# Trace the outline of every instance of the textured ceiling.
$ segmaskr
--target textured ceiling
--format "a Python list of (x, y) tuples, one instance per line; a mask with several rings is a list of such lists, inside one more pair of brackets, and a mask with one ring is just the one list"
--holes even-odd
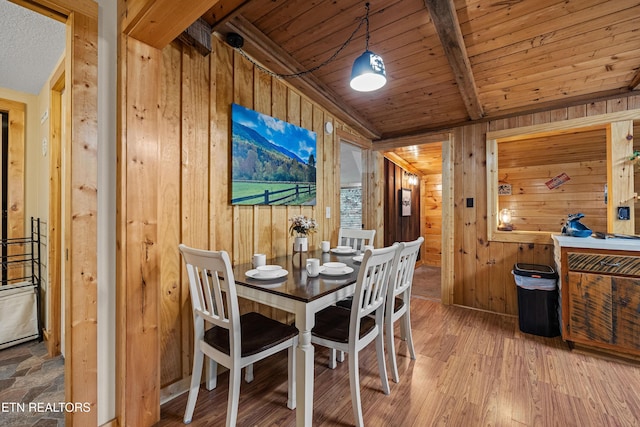
[(17, 5), (4, 0), (0, 0), (0, 87), (37, 95), (49, 77), (64, 52), (65, 44), (65, 25), (59, 22)]

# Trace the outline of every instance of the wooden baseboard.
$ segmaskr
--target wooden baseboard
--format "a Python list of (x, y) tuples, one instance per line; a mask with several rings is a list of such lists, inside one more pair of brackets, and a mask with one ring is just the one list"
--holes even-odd
[(99, 427), (119, 427), (119, 422), (117, 418), (115, 418), (103, 424)]
[(188, 376), (165, 387), (161, 389), (160, 394), (160, 403), (161, 405), (188, 391), (190, 386), (191, 376)]

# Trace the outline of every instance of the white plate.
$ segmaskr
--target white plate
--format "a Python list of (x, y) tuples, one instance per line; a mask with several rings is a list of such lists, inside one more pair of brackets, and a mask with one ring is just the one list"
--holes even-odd
[(350, 254), (356, 252), (356, 250), (352, 248), (347, 249), (333, 248), (331, 251), (338, 254)]
[(320, 274), (322, 274), (330, 276), (340, 276), (349, 274), (353, 272), (353, 268), (347, 266), (339, 269), (329, 269), (321, 265), (320, 270)]
[(245, 275), (251, 278), (259, 280), (272, 280), (287, 276), (289, 272), (285, 269), (280, 269), (275, 273), (265, 274), (256, 269), (253, 269), (246, 272)]
[(356, 255), (358, 256), (354, 256), (352, 259), (357, 262), (361, 263), (363, 260), (363, 256), (365, 255)]

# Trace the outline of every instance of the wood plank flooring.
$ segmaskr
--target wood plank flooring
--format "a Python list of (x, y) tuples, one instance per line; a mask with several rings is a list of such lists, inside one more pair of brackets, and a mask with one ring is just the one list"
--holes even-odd
[[(376, 366), (374, 345), (361, 352), (360, 372), (364, 419), (368, 426), (431, 426), (440, 425), (465, 426), (640, 426), (640, 370), (638, 364), (611, 360), (569, 350), (561, 338), (544, 338), (522, 333), (518, 330), (517, 319), (458, 307), (444, 306), (437, 302), (414, 297), (412, 301), (412, 322), (418, 360), (412, 361), (408, 358), (406, 345), (396, 339), (399, 356), (400, 384), (390, 381), (391, 395), (382, 394)], [(241, 386), (238, 426), (295, 426), (295, 412), (286, 408), (286, 353), (283, 352), (255, 365), (255, 381)], [(317, 347), (315, 371), (314, 426), (354, 426), (348, 379), (348, 363), (342, 363), (333, 371), (326, 367), (328, 351)], [(223, 373), (218, 380), (218, 388), (210, 392), (201, 388), (193, 419), (192, 426), (223, 426), (226, 414), (228, 375)], [(187, 395), (183, 394), (162, 406), (160, 426), (181, 426)]]

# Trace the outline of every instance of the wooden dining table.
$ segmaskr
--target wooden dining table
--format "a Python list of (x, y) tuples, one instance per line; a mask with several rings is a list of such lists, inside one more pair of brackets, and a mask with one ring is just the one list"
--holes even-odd
[[(325, 253), (318, 251), (302, 252), (267, 260), (267, 264), (278, 264), (288, 271), (287, 275), (279, 279), (261, 280), (249, 277), (245, 274), (254, 268), (251, 263), (237, 265), (233, 268), (238, 296), (295, 314), (295, 324), (300, 333), (296, 356), (296, 426), (311, 426), (313, 417), (314, 361), (314, 348), (311, 342), (311, 331), (314, 326), (316, 312), (354, 294), (360, 263), (352, 259), (360, 253), (343, 254)], [(306, 262), (307, 258), (319, 258), (321, 264), (328, 262), (342, 262), (353, 269), (351, 273), (337, 276), (324, 274), (314, 277), (309, 277), (306, 270)]]

